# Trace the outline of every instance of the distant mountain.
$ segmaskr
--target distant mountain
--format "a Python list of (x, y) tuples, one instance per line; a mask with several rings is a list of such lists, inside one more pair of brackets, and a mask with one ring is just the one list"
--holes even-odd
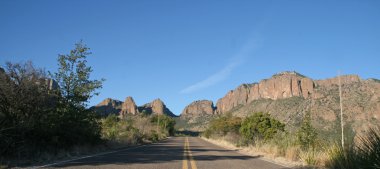
[(91, 108), (95, 110), (99, 115), (103, 116), (107, 116), (111, 114), (116, 114), (118, 115), (122, 109), (122, 106), (123, 102), (118, 100), (110, 99), (112, 98), (107, 98), (98, 104), (92, 107)]
[(123, 117), (128, 114), (132, 114), (135, 115), (140, 113), (153, 114), (164, 114), (172, 117), (176, 116), (168, 109), (164, 103), (164, 102), (159, 99), (156, 99), (149, 103), (147, 103), (141, 106), (137, 106), (135, 102), (132, 97), (128, 96), (125, 100), (124, 102), (119, 101), (108, 98), (104, 100), (100, 103), (95, 106), (92, 107), (96, 112), (102, 116), (106, 116), (110, 114), (115, 114), (121, 116), (119, 117)]
[[(306, 112), (311, 112), (312, 124), (323, 132), (327, 133), (336, 132), (335, 128), (339, 127), (340, 111), (339, 102), (338, 81), (337, 77), (321, 80), (314, 80), (298, 73), (293, 71), (287, 71), (273, 75), (271, 78), (262, 80), (258, 83), (242, 84), (235, 89), (228, 92), (224, 97), (219, 99), (213, 108), (212, 103), (194, 102), (185, 108), (179, 118), (187, 122), (188, 129), (202, 130), (207, 126), (209, 117), (215, 115), (230, 113), (236, 116), (244, 117), (254, 112), (268, 112), (286, 124), (291, 129), (299, 125)], [(380, 120), (380, 81), (375, 79), (362, 80), (358, 75), (343, 75), (341, 79), (343, 97), (343, 108), (346, 125), (353, 133), (360, 132), (373, 125), (379, 124)]]
[(145, 113), (149, 113), (149, 114), (153, 113), (154, 114), (158, 114), (162, 115), (163, 114), (173, 117), (175, 117), (175, 115), (168, 109), (164, 103), (164, 102), (159, 99), (156, 99), (151, 102), (143, 105), (138, 108), (140, 112)]
[(212, 101), (206, 100), (199, 100), (193, 102), (187, 106), (185, 108), (181, 114), (182, 117), (184, 117), (188, 115), (190, 116), (197, 115), (203, 115), (207, 114), (210, 115), (214, 114), (216, 109), (214, 106)]

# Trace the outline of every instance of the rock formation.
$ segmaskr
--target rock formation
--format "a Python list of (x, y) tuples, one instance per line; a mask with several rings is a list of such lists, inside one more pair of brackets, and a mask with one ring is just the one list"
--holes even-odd
[(156, 99), (151, 102), (139, 107), (139, 111), (143, 113), (152, 114), (157, 114), (161, 115), (164, 114), (173, 117), (175, 116), (166, 106), (160, 99)]
[(109, 98), (108, 98), (91, 108), (93, 109), (99, 114), (102, 116), (108, 116), (110, 114), (119, 114), (120, 110), (121, 112), (123, 102)]
[[(338, 85), (338, 77), (324, 80), (318, 80), (314, 81), (296, 72), (286, 71), (273, 75), (272, 78), (263, 80), (258, 83), (249, 84), (245, 84), (241, 85), (234, 90), (229, 91), (225, 96), (217, 101), (217, 113), (221, 114), (227, 112), (233, 108), (241, 105), (245, 105), (255, 100), (262, 99), (270, 99), (274, 100), (288, 98), (296, 96), (305, 98), (306, 99), (312, 97), (315, 92), (315, 88), (318, 86), (326, 87), (330, 87), (333, 85)], [(345, 85), (361, 81), (358, 75), (345, 75), (341, 77), (341, 83)], [(319, 97), (317, 92), (315, 97)]]
[(131, 98), (130, 96), (126, 98), (124, 102), (119, 101), (108, 98), (104, 100), (100, 103), (95, 106), (92, 107), (96, 112), (102, 116), (106, 116), (110, 114), (116, 114), (120, 116), (122, 118), (126, 116), (128, 114), (135, 115), (140, 113), (153, 114), (164, 114), (173, 117), (177, 116), (173, 114), (160, 99), (156, 99), (151, 102), (138, 107), (132, 97)]
[(207, 114), (211, 115), (214, 114), (215, 108), (212, 101), (206, 100), (200, 100), (192, 102), (190, 105), (189, 105), (185, 107), (185, 108), (181, 114), (181, 117), (190, 116), (194, 116)]
[(263, 80), (258, 83), (249, 84), (245, 84), (241, 85), (234, 90), (229, 91), (225, 96), (217, 101), (217, 113), (224, 113), (239, 105), (244, 105), (254, 100), (261, 99), (271, 99), (275, 100), (277, 99), (288, 98), (296, 96), (307, 98), (313, 93), (314, 85), (314, 81), (296, 72), (288, 72), (282, 72), (272, 76), (272, 78)]
[(137, 107), (132, 97), (128, 96), (130, 97), (127, 97), (122, 105), (122, 108), (119, 114), (120, 114), (121, 117), (123, 117), (127, 114), (129, 113), (134, 115), (138, 113), (139, 112)]

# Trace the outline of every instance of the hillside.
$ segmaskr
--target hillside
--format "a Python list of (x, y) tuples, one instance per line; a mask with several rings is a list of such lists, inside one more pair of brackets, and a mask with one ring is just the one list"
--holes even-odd
[[(236, 116), (244, 117), (255, 112), (267, 112), (281, 121), (287, 124), (288, 129), (291, 130), (298, 126), (305, 113), (310, 112), (312, 120), (312, 124), (324, 135), (334, 135), (335, 129), (339, 124), (340, 113), (339, 102), (338, 77), (321, 80), (314, 80), (296, 72), (284, 72), (273, 75), (271, 78), (262, 80), (258, 83), (246, 84), (242, 84), (235, 89), (230, 91), (222, 98), (218, 100), (214, 108), (211, 103), (206, 109), (213, 109), (213, 112), (198, 109), (206, 106), (199, 106), (195, 105), (203, 102), (194, 102), (185, 108), (179, 119), (187, 122), (186, 125), (179, 126), (188, 130), (204, 130), (208, 123), (210, 116), (214, 117), (220, 115), (230, 113)], [(380, 84), (378, 80), (372, 79), (362, 80), (358, 75), (345, 75), (341, 77), (343, 100), (343, 108), (347, 131), (351, 133), (363, 131), (370, 126), (380, 122)], [(198, 113), (203, 111), (209, 113)], [(190, 107), (197, 107), (196, 109)]]

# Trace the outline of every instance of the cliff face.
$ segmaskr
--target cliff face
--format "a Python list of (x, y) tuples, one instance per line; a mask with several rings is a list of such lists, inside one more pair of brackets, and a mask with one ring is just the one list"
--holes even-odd
[(217, 113), (221, 114), (226, 112), (237, 106), (246, 104), (259, 99), (271, 99), (275, 100), (277, 99), (288, 98), (296, 96), (307, 98), (312, 94), (315, 86), (313, 81), (309, 78), (303, 76), (295, 72), (283, 72), (273, 76), (269, 79), (263, 80), (258, 83), (240, 85), (238, 88), (229, 92), (222, 98), (217, 101)]
[[(236, 107), (240, 105), (245, 105), (255, 100), (262, 99), (270, 99), (275, 100), (288, 98), (296, 96), (306, 99), (313, 97), (317, 97), (320, 95), (314, 91), (317, 86), (328, 88), (339, 83), (337, 77), (329, 79), (323, 80), (318, 80), (314, 81), (296, 72), (283, 72), (272, 76), (270, 79), (263, 80), (258, 83), (249, 84), (245, 84), (241, 85), (234, 90), (229, 91), (225, 96), (217, 101), (217, 113), (220, 114), (227, 112)], [(361, 81), (358, 75), (345, 75), (341, 77), (341, 83), (345, 85)]]
[(199, 115), (203, 115), (207, 114), (209, 115), (213, 115), (215, 111), (215, 108), (212, 101), (206, 100), (200, 100), (192, 102), (190, 105), (189, 105), (185, 107), (185, 108), (181, 114), (181, 117), (190, 116)]
[(128, 96), (130, 97), (127, 97), (122, 105), (122, 109), (119, 114), (122, 117), (126, 116), (126, 114), (131, 113), (129, 114), (134, 114), (134, 115), (138, 113), (139, 113), (138, 109), (132, 97)]

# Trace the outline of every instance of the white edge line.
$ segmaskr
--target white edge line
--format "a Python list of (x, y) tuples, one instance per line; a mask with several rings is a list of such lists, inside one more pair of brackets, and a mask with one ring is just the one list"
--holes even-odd
[(90, 155), (86, 156), (68, 160), (56, 162), (51, 164), (47, 164), (42, 166), (37, 166), (31, 168), (33, 169), (42, 168), (56, 165), (61, 164), (63, 164), (69, 162), (78, 160), (83, 159), (94, 157), (102, 155), (114, 153), (122, 151), (130, 150), (142, 147), (149, 145), (155, 144), (153, 142), (152, 144), (140, 145), (141, 146), (131, 147), (128, 148), (112, 151), (100, 153), (94, 155)]

